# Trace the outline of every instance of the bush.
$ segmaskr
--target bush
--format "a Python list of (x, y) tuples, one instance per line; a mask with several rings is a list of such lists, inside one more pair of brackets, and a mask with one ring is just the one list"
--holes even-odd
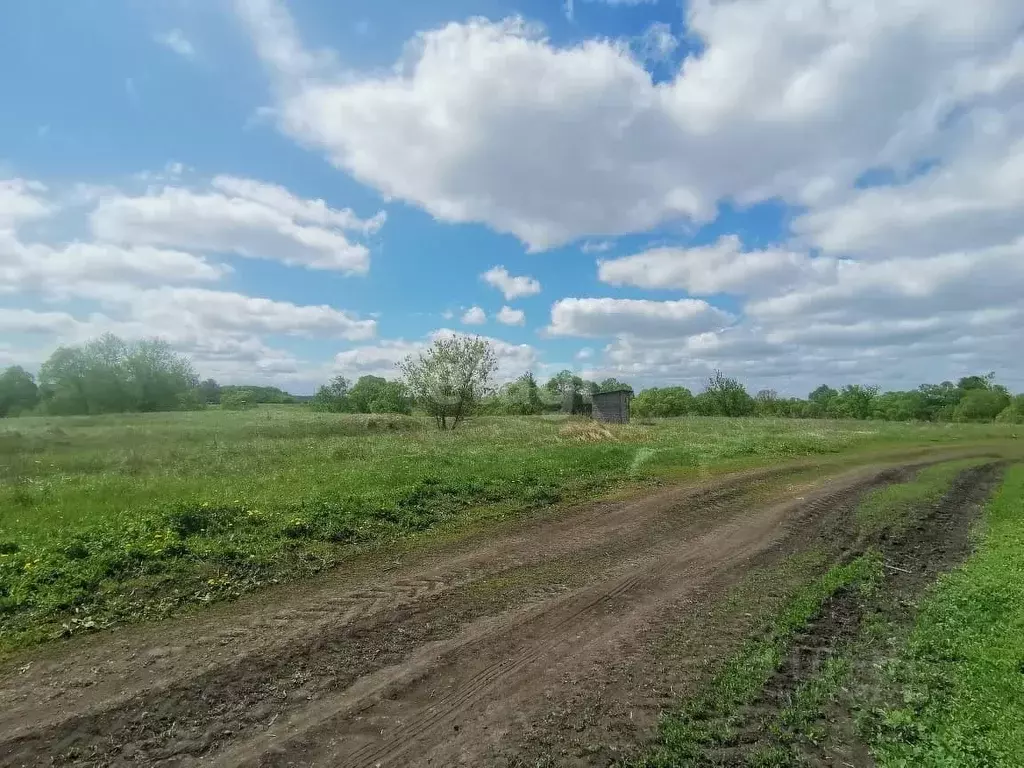
[(663, 388), (652, 388), (644, 390), (634, 398), (631, 407), (634, 414), (640, 417), (679, 417), (695, 411), (695, 403), (694, 398), (690, 390), (684, 387), (665, 387)]
[(337, 376), (328, 384), (320, 387), (311, 402), (311, 408), (315, 411), (321, 412), (342, 413), (349, 412), (353, 410), (349, 395), (350, 385), (349, 381), (342, 376)]
[(221, 397), (221, 408), (225, 410), (247, 410), (257, 408), (257, 404), (247, 392), (243, 390), (224, 393)]
[(1009, 424), (1024, 424), (1024, 409), (1015, 403), (1009, 406), (999, 413), (995, 422)]
[(181, 410), (181, 398), (196, 387), (198, 380), (189, 360), (175, 353), (168, 343), (157, 339), (128, 343), (110, 334), (105, 335), (80, 347), (59, 347), (41, 367), (38, 379), (39, 395), (46, 412), (53, 415), (72, 415)]
[(1011, 398), (1003, 391), (996, 389), (974, 389), (967, 392), (954, 412), (954, 420), (958, 422), (977, 422), (992, 421), (1011, 405)]
[(745, 416), (750, 415), (754, 412), (755, 402), (738, 380), (727, 377), (720, 371), (716, 370), (709, 379), (704, 391), (695, 398), (696, 408), (701, 414), (711, 416)]
[(202, 392), (198, 389), (193, 389), (178, 395), (178, 406), (179, 410), (195, 411), (196, 410), (204, 410), (207, 406), (206, 400)]

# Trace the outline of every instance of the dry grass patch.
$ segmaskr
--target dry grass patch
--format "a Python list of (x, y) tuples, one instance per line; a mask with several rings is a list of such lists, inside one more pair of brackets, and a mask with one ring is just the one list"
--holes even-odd
[(559, 437), (565, 440), (588, 443), (592, 442), (613, 441), (617, 439), (611, 430), (601, 423), (587, 419), (585, 420), (576, 420), (568, 422), (559, 429)]

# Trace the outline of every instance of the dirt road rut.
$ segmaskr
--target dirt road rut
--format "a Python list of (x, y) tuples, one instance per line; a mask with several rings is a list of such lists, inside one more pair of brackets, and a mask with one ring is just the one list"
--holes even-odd
[[(535, 764), (537, 758), (521, 745), (575, 743), (602, 733), (603, 743), (558, 753), (557, 764), (606, 764), (629, 745), (643, 741), (661, 708), (686, 685), (686, 665), (673, 671), (669, 684), (650, 684), (652, 648), (681, 611), (700, 617), (753, 565), (799, 550), (834, 519), (849, 513), (866, 490), (910, 476), (919, 467), (948, 456), (855, 468), (823, 479), (810, 463), (743, 473), (698, 486), (673, 488), (630, 501), (598, 502), (532, 521), (524, 521), (405, 556), (404, 563), (371, 558), (301, 587), (281, 588), (187, 620), (99, 635), (14, 660), (0, 668), (0, 766), (70, 765), (265, 766), (431, 766)], [(566, 726), (568, 709), (587, 713), (587, 723)]]

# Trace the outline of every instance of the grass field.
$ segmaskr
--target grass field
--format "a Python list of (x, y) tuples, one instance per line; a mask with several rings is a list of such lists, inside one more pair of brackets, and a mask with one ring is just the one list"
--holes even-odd
[(644, 422), (600, 432), (578, 427), (563, 417), (481, 418), (454, 433), (437, 432), (424, 420), (409, 417), (329, 415), (286, 406), (243, 412), (220, 411), (92, 417), (6, 419), (0, 426), (0, 650), (121, 622), (168, 615), (184, 607), (237, 595), (265, 584), (314, 572), (343, 560), (355, 549), (384, 544), (430, 530), (501, 517), (549, 504), (592, 497), (613, 487), (804, 456), (917, 445), (962, 444), (1008, 437), (1017, 428), (997, 425), (906, 425), (887, 423), (692, 418)]

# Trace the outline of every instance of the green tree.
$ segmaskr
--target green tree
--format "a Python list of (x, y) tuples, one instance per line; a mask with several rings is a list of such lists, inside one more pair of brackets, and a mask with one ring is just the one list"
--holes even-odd
[(484, 339), (453, 335), (446, 338), (437, 339), (428, 350), (415, 357), (409, 356), (400, 366), (406, 385), (417, 403), (434, 418), (439, 429), (455, 429), (464, 419), (473, 414), (488, 391), (489, 382), (497, 368), (497, 357), (491, 344)]
[(828, 414), (839, 418), (860, 419), (868, 419), (872, 416), (874, 400), (878, 393), (878, 386), (845, 385), (837, 395), (830, 400), (828, 406)]
[(995, 376), (995, 372), (990, 372), (983, 376), (974, 375), (961, 378), (956, 385), (960, 395), (961, 400), (967, 393), (972, 391), (987, 390), (993, 387)]
[(411, 415), (413, 403), (412, 398), (403, 382), (389, 380), (369, 403), (371, 413), (393, 413)]
[(1003, 389), (988, 389), (972, 388), (967, 390), (954, 413), (954, 421), (961, 422), (977, 422), (992, 421), (1011, 405), (1011, 399)]
[(576, 393), (583, 394), (586, 388), (586, 382), (580, 377), (571, 371), (566, 369), (561, 371), (547, 381), (544, 386), (547, 391), (553, 394), (564, 395), (570, 393)]
[(662, 388), (651, 388), (641, 391), (633, 400), (631, 404), (631, 410), (637, 417), (676, 417), (695, 412), (695, 400), (690, 390), (684, 387), (666, 387)]
[(341, 375), (335, 377), (327, 384), (320, 387), (316, 393), (311, 403), (312, 410), (338, 413), (354, 411), (350, 396), (350, 382)]
[(504, 385), (499, 389), (497, 407), (499, 412), (511, 415), (535, 415), (543, 413), (545, 409), (545, 404), (541, 395), (541, 389), (537, 383), (531, 371), (527, 371), (513, 382)]
[(190, 393), (198, 386), (198, 379), (189, 360), (175, 353), (167, 341), (152, 339), (139, 341), (129, 347), (124, 362), (124, 368), (127, 373), (130, 397), (134, 404), (134, 409), (145, 412), (178, 410), (184, 407), (192, 408), (200, 401)]
[(85, 414), (91, 412), (86, 391), (86, 379), (88, 368), (84, 351), (81, 347), (59, 347), (41, 367), (38, 378), (41, 401), (49, 414), (60, 415)]
[(568, 370), (562, 370), (546, 382), (544, 389), (546, 396), (545, 401), (552, 404), (556, 410), (561, 410), (571, 397), (573, 413), (582, 413), (589, 414), (590, 404), (587, 399), (594, 394), (601, 391), (599, 385), (594, 382), (586, 380)]
[(411, 414), (411, 400), (405, 387), (401, 382), (390, 381), (382, 377), (372, 376), (362, 376), (348, 392), (348, 399), (352, 411), (359, 413), (394, 413)]
[(873, 401), (872, 409), (872, 418), (890, 421), (905, 421), (926, 420), (930, 418), (925, 398), (921, 391), (896, 391), (879, 394)]
[(821, 408), (823, 412), (827, 410), (831, 401), (838, 397), (839, 393), (837, 390), (827, 385), (821, 385), (808, 395), (808, 401), (817, 405)]
[(371, 413), (371, 403), (388, 383), (386, 378), (368, 375), (359, 378), (356, 382), (348, 391), (348, 398), (351, 410), (357, 413)]
[(62, 347), (57, 349), (39, 370), (40, 397), (48, 413), (57, 414), (97, 414), (136, 411), (156, 411), (175, 410), (193, 402), (188, 393), (197, 386), (197, 378), (188, 359), (175, 353), (166, 342), (159, 340), (143, 340), (129, 344), (110, 333), (79, 347)]
[(130, 382), (128, 363), (129, 350), (126, 342), (120, 338), (108, 333), (84, 345), (83, 349), (86, 367), (84, 379), (84, 387), (89, 413), (110, 413), (135, 411), (139, 410)]
[(995, 420), (1000, 423), (1024, 424), (1024, 394), (1014, 396), (1009, 405), (1002, 411), (998, 415)]
[(201, 400), (207, 404), (216, 404), (220, 403), (221, 393), (221, 388), (215, 379), (210, 378), (200, 382), (197, 388), (198, 394)]
[(922, 384), (918, 390), (922, 397), (927, 420), (934, 421), (951, 421), (962, 394), (961, 390), (951, 382), (945, 381), (939, 384)]
[(725, 376), (722, 371), (716, 370), (713, 375), (709, 378), (704, 391), (697, 396), (696, 402), (699, 412), (705, 415), (734, 416), (744, 416), (752, 414), (754, 410), (754, 400), (746, 391), (744, 387), (738, 380)]
[(620, 381), (614, 378), (607, 378), (596, 385), (596, 392), (611, 392), (621, 390), (628, 390), (631, 394), (634, 391), (632, 386), (626, 383)]
[(771, 389), (761, 389), (754, 397), (754, 411), (755, 415), (765, 417), (776, 417), (782, 414), (783, 404), (776, 391)]
[(31, 411), (39, 403), (39, 394), (37, 385), (32, 375), (19, 366), (10, 366), (0, 374), (0, 417), (14, 416)]

